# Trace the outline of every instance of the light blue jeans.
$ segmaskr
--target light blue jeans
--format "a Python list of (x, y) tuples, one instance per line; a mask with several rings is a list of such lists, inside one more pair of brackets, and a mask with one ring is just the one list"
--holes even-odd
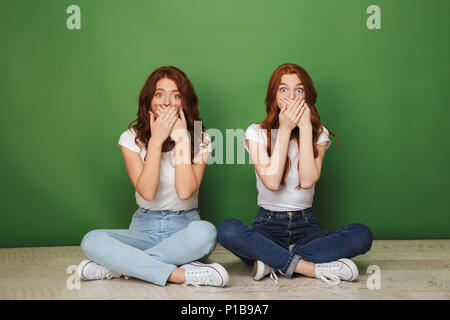
[(200, 219), (198, 208), (181, 211), (153, 211), (139, 207), (133, 216), (129, 229), (97, 229), (89, 232), (82, 238), (81, 247), (85, 256), (97, 263), (121, 274), (147, 281), (161, 286), (165, 286), (169, 277), (176, 267), (192, 261), (205, 261), (214, 249), (217, 243), (217, 232), (215, 226), (209, 222)]

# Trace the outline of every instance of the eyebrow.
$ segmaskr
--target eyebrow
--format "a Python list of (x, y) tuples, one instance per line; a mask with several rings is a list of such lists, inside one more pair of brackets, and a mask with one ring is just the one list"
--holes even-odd
[[(166, 91), (162, 88), (158, 88), (154, 91), (157, 91), (159, 90)], [(173, 90), (170, 92), (179, 92), (179, 90)]]
[[(288, 85), (284, 83), (280, 83), (280, 85), (284, 85), (286, 86)], [(295, 86), (303, 85), (303, 83), (299, 83)]]

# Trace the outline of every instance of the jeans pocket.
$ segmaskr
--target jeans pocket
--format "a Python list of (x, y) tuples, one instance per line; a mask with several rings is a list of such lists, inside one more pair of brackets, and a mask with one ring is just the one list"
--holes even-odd
[(318, 221), (317, 217), (313, 214), (304, 214), (303, 217), (304, 217), (304, 221), (309, 225), (314, 226), (318, 226)]
[(132, 217), (132, 218), (141, 216), (145, 216), (146, 214), (145, 209), (144, 209), (140, 207), (135, 211), (135, 212)]
[(199, 213), (199, 211), (195, 209), (194, 209), (192, 210), (191, 210), (184, 212), (181, 214), (184, 218), (190, 222), (194, 221), (201, 220)]
[(255, 226), (260, 226), (269, 224), (271, 220), (271, 216), (268, 216), (264, 214), (258, 213), (254, 219), (252, 225)]

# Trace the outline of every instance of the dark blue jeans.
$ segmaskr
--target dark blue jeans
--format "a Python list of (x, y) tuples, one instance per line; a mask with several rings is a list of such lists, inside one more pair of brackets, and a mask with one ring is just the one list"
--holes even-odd
[(317, 219), (313, 212), (312, 207), (298, 211), (289, 211), (275, 212), (259, 207), (258, 213), (254, 219), (251, 228), (239, 220), (233, 219), (225, 219), (218, 228), (218, 242), (249, 265), (253, 265), (254, 260), (259, 260), (288, 276), (291, 277), (297, 264), (300, 259), (310, 262), (319, 263), (334, 261), (341, 258), (351, 258), (364, 253), (370, 250), (373, 238), (371, 231), (366, 225), (357, 223), (343, 226), (338, 228), (323, 230), (319, 228)]

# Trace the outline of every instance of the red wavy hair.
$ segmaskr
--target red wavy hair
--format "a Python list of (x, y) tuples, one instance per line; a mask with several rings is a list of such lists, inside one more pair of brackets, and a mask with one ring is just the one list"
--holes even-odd
[[(307, 72), (297, 64), (287, 63), (281, 65), (275, 69), (270, 79), (265, 100), (267, 116), (261, 123), (261, 128), (267, 130), (267, 152), (270, 157), (271, 155), (271, 129), (279, 129), (279, 114), (280, 110), (276, 100), (276, 95), (280, 85), (282, 76), (286, 74), (296, 74), (303, 84), (305, 93), (305, 100), (311, 111), (311, 120), (313, 131), (313, 146), (314, 158), (317, 158), (318, 154), (318, 149), (316, 143), (323, 130), (322, 126), (326, 128), (336, 139), (338, 144), (339, 141), (336, 135), (324, 125), (320, 121), (320, 116), (315, 106), (317, 95), (313, 82)], [(284, 170), (281, 182), (282, 187), (286, 187), (285, 179), (291, 165), (289, 156), (287, 156)], [(299, 148), (299, 129), (297, 126), (292, 130), (290, 140), (295, 139)], [(300, 182), (296, 189), (300, 189), (301, 187)], [(300, 165), (297, 162), (297, 167)]]

